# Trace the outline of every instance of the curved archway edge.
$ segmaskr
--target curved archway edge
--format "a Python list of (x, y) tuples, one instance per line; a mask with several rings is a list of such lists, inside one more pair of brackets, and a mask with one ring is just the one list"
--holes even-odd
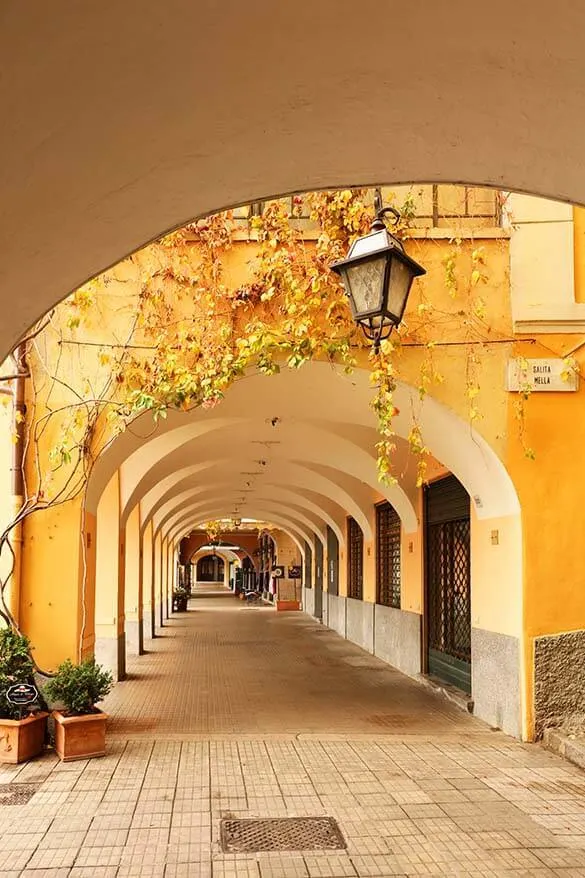
[[(230, 0), (220, 5), (169, 0), (162, 16), (160, 4), (145, 0), (137, 17), (133, 6), (106, 0), (97, 6), (59, 0), (37, 9), (33, 21), (24, 5), (10, 4), (4, 9), (0, 44), (7, 87), (0, 91), (0, 109), (12, 132), (0, 145), (0, 179), (5, 219), (0, 229), (0, 295), (6, 317), (0, 328), (0, 351), (4, 356), (31, 324), (71, 290), (165, 231), (222, 208), (293, 191), (352, 185), (427, 181), (496, 186), (584, 204), (585, 180), (579, 119), (585, 96), (585, 62), (580, 38), (585, 29), (585, 8), (572, 0), (558, 0), (553, 18), (543, 0), (494, 0), (478, 28), (476, 10), (463, 0), (452, 0), (448, 8), (418, 0), (400, 7), (367, 0), (359, 6), (346, 0), (323, 0), (316, 6), (294, 6), (261, 0), (249, 6)], [(197, 95), (197, 112), (185, 112), (185, 90)], [(416, 34), (416, 53), (411, 39), (394, 39), (388, 52), (388, 34)], [(241, 69), (241, 45), (256, 61)], [(242, 132), (254, 137), (254, 149), (242, 149)], [(281, 64), (302, 50), (302, 64)], [(356, 40), (366, 21), (369, 39)]]

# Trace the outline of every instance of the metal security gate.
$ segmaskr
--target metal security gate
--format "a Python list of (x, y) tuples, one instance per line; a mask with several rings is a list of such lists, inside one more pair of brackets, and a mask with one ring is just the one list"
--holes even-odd
[(328, 569), (328, 590), (329, 594), (337, 596), (339, 592), (339, 542), (335, 533), (329, 525), (327, 525), (327, 547)]
[(304, 584), (305, 588), (312, 588), (312, 551), (311, 547), (307, 541), (304, 541), (305, 556), (304, 561)]
[(315, 542), (315, 575), (314, 616), (320, 620), (322, 617), (323, 583), (323, 546), (320, 540), (316, 537)]
[(427, 672), (469, 693), (471, 689), (470, 536), (470, 506), (469, 495), (453, 475), (430, 484), (425, 490), (425, 581), (426, 586), (425, 621), (427, 648)]

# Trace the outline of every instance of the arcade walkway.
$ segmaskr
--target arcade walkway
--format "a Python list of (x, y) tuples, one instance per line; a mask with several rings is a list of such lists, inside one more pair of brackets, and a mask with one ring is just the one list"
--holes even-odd
[(147, 654), (129, 663), (129, 679), (116, 685), (105, 707), (112, 718), (110, 733), (118, 736), (196, 737), (227, 734), (294, 736), (299, 734), (328, 735), (449, 732), (476, 733), (484, 728), (441, 698), (439, 698), (302, 613), (277, 613), (269, 606), (246, 606), (221, 587), (199, 587), (187, 613), (174, 615), (159, 637), (147, 644)]
[[(246, 607), (222, 593), (192, 600), (190, 613), (174, 617), (161, 637), (148, 644), (149, 653), (133, 662), (131, 679), (117, 685), (106, 706), (112, 717), (106, 758), (62, 765), (50, 754), (27, 765), (1, 768), (0, 782), (35, 791), (27, 804), (0, 804), (0, 878), (314, 878), (417, 876), (585, 876), (585, 773), (536, 746), (523, 745), (493, 731), (300, 614), (276, 614), (270, 609)], [(346, 844), (345, 849), (223, 853), (219, 836), (220, 818), (321, 817), (336, 818)]]

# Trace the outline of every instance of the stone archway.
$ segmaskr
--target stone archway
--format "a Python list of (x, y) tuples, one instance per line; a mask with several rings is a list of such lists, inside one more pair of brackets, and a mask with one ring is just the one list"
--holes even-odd
[(206, 552), (199, 555), (196, 562), (196, 573), (195, 580), (197, 584), (202, 583), (216, 583), (224, 581), (225, 561), (223, 557), (218, 553)]
[[(489, 443), (453, 411), (429, 395), (422, 402), (413, 388), (401, 383), (396, 390), (397, 471), (401, 472), (399, 485), (385, 489), (378, 484), (374, 454), (376, 430), (369, 405), (368, 371), (360, 368), (348, 379), (324, 363), (309, 363), (299, 372), (283, 372), (262, 383), (262, 395), (257, 391), (258, 376), (232, 386), (218, 412), (171, 413), (152, 438), (144, 443), (134, 432), (120, 435), (95, 466), (87, 496), (89, 515), (112, 471), (121, 473), (120, 520), (129, 522), (141, 494), (150, 499), (143, 509), (142, 530), (152, 526), (154, 539), (159, 541), (164, 568), (182, 537), (202, 522), (225, 516), (231, 505), (240, 470), (247, 471), (258, 441), (271, 440), (269, 414), (278, 409), (281, 418), (278, 444), (270, 446), (256, 485), (246, 497), (244, 514), (256, 520), (271, 521), (289, 533), (304, 558), (306, 545), (321, 544), (329, 558), (327, 534), (336, 533), (342, 573), (347, 509), (359, 509), (367, 526), (363, 530), (366, 556), (374, 554), (375, 504), (388, 499), (401, 518), (402, 540), (413, 559), (405, 557), (406, 570), (400, 608), (418, 632), (409, 650), (420, 657), (420, 615), (422, 611), (420, 580), (422, 517), (417, 498), (416, 469), (408, 465), (406, 439), (413, 404), (427, 445), (436, 459), (430, 479), (448, 470), (458, 477), (472, 500), (471, 552), (479, 561), (473, 565), (472, 613), (477, 634), (472, 645), (478, 667), (505, 644), (512, 656), (507, 672), (518, 692), (521, 667), (523, 589), (522, 535), (518, 495), (502, 462)], [(499, 709), (486, 689), (497, 670), (473, 682), (479, 714), (488, 718)], [(330, 594), (325, 622), (338, 629), (345, 615), (343, 595)], [(185, 545), (183, 563), (209, 542), (205, 531), (195, 531)], [(487, 557), (484, 548), (496, 528), (504, 549)], [(242, 543), (241, 531), (227, 534), (234, 545)], [(345, 381), (344, 406), (338, 405), (341, 382)], [(518, 730), (516, 713), (506, 727)], [(417, 664), (410, 655), (409, 670)]]
[[(97, 6), (57, 0), (29, 15), (26, 7), (13, 2), (3, 9), (0, 48), (6, 85), (0, 92), (0, 112), (10, 134), (0, 144), (0, 191), (2, 195), (0, 294), (4, 316), (0, 330), (0, 350), (4, 355), (35, 320), (72, 289), (161, 233), (219, 209), (293, 191), (351, 185), (454, 180), (585, 202), (580, 118), (585, 94), (585, 62), (580, 41), (585, 27), (585, 8), (571, 0), (559, 0), (553, 13), (543, 0), (494, 0), (478, 23), (477, 11), (463, 0), (452, 0), (448, 7), (417, 0), (406, 5), (331, 0), (300, 7), (260, 0), (249, 6), (230, 0), (220, 5), (169, 0), (162, 15), (160, 3), (144, 0), (137, 17), (134, 6), (106, 0)], [(184, 94), (195, 95), (196, 111), (185, 111)], [(255, 62), (242, 68), (242, 45)]]

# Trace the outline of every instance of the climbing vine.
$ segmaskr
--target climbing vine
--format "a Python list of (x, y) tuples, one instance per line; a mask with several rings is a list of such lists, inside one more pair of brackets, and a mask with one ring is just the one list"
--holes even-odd
[[(339, 278), (329, 270), (331, 262), (344, 257), (353, 239), (369, 232), (374, 211), (372, 191), (355, 189), (296, 196), (291, 202), (271, 201), (249, 219), (244, 235), (230, 211), (196, 221), (155, 242), (76, 291), (33, 330), (26, 343), (31, 388), (25, 449), (27, 479), (22, 510), (0, 537), (0, 553), (10, 546), (10, 532), (29, 514), (72, 499), (82, 493), (97, 458), (119, 432), (132, 428), (137, 415), (151, 411), (155, 422), (172, 409), (184, 411), (217, 406), (231, 385), (253, 371), (272, 376), (284, 368), (299, 369), (310, 360), (333, 363), (350, 372), (367, 356), (371, 368), (372, 400), (379, 436), (376, 448), (380, 482), (395, 482), (396, 418), (395, 390), (407, 349), (419, 358), (418, 398), (422, 399), (445, 379), (436, 359), (437, 338), (453, 339), (463, 352), (469, 423), (480, 419), (481, 347), (496, 340), (512, 343), (489, 324), (483, 291), (490, 281), (484, 249), (455, 238), (440, 266), (449, 305), (431, 299), (428, 285), (418, 282), (415, 302), (402, 326), (375, 351), (368, 347), (354, 323)], [(417, 484), (425, 482), (429, 456), (415, 406), (409, 415), (408, 445), (417, 460)], [(414, 211), (411, 199), (400, 205), (402, 219), (392, 231), (399, 237), (408, 237)], [(231, 270), (238, 235), (245, 238), (249, 262)], [(14, 624), (4, 597), (10, 573), (0, 582), (0, 614), (8, 624)], [(309, 212), (310, 236), (298, 217)], [(220, 523), (210, 522), (208, 532), (220, 533)]]

